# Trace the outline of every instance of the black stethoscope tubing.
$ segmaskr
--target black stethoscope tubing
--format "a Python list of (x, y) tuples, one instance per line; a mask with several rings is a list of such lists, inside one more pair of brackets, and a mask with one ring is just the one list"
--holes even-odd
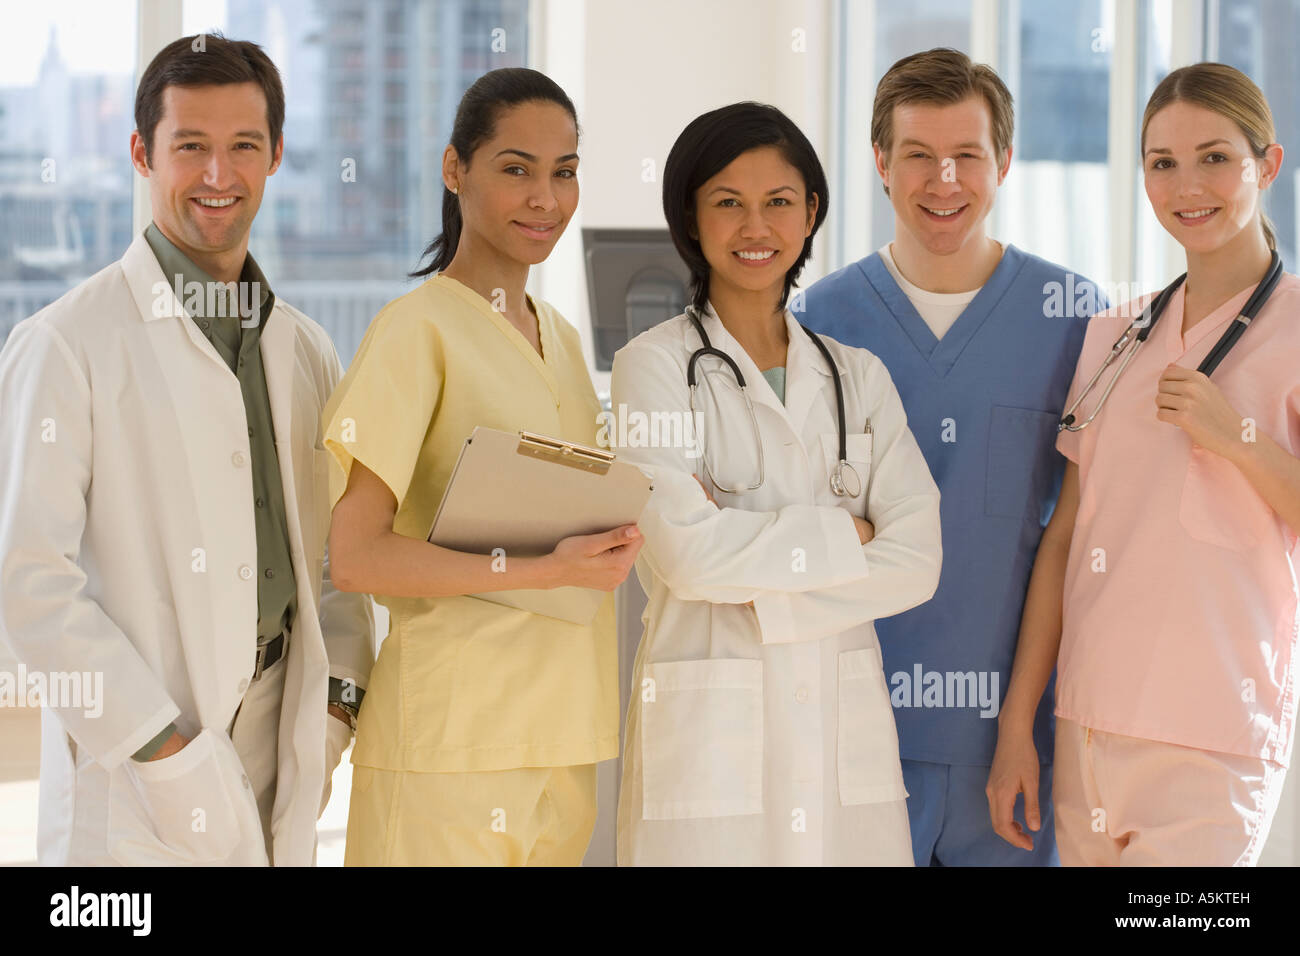
[[(844, 396), (837, 366), (826, 345), (813, 331), (800, 324), (800, 328), (810, 337), (825, 359), (830, 370), (835, 390), (837, 411), (839, 462), (847, 460), (847, 429)], [(713, 347), (702, 324), (692, 308), (687, 310), (687, 316), (694, 325), (703, 345), (689, 356), (687, 371), (687, 382), (689, 387), (696, 386), (695, 365), (700, 358), (710, 355), (720, 358), (730, 367), (740, 388), (746, 388), (744, 377), (738, 366), (729, 355)]]
[[(1127, 358), (1115, 374), (1092, 415), (1077, 429), (1072, 428), (1077, 418), (1073, 412), (1082, 402), (1111, 361), (1128, 348), (1127, 344), (1120, 348), (1122, 342), (1137, 328), (1133, 354), (1147, 338), (1176, 292), (1186, 280), (1187, 274), (1183, 273), (1151, 300), (1147, 307), (1118, 340), (1107, 359), (1059, 423), (1058, 430), (1080, 430), (1099, 413), (1115, 381), (1127, 365)], [(1280, 255), (1274, 250), (1265, 274), (1248, 300), (1218, 341), (1198, 366), (1196, 370), (1208, 376), (1215, 371), (1268, 300), (1281, 279), (1283, 271)]]

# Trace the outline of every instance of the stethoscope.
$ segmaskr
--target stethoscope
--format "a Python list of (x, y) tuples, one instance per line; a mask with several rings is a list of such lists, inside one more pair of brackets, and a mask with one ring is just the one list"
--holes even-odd
[[(738, 489), (729, 488), (721, 484), (713, 474), (706, 455), (703, 456), (706, 474), (715, 487), (729, 494), (739, 494), (758, 490), (765, 482), (765, 468), (762, 442), (754, 410), (743, 374), (732, 358), (724, 352), (713, 347), (693, 305), (685, 310), (704, 346), (693, 352), (688, 359), (687, 372), (692, 417), (699, 415), (696, 407), (697, 385), (695, 371), (696, 362), (704, 356), (711, 355), (721, 359), (732, 371), (745, 403), (750, 419), (758, 455), (759, 472), (757, 483)], [(827, 347), (816, 334), (801, 324), (800, 326), (816, 345), (828, 364), (836, 395), (839, 461), (830, 474), (830, 488), (837, 497), (856, 497), (861, 491), (861, 479), (854, 467), (847, 463), (847, 433), (844, 397), (837, 366)]]
[[(1137, 353), (1177, 290), (1187, 278), (1185, 272), (1158, 294), (1115, 343), (1106, 359), (1059, 422), (1058, 430), (1080, 431), (1092, 422), (1101, 410), (1117, 381)], [(1282, 277), (1283, 272), (1280, 256), (1273, 250), (1268, 270), (1241, 311), (1198, 367), (1198, 371), (1208, 376), (1216, 369), (1266, 302)], [(1074, 412), (1093, 388), (1103, 373), (1127, 349), (1127, 354), (1105, 389), (1096, 408), (1086, 420), (1076, 426)]]

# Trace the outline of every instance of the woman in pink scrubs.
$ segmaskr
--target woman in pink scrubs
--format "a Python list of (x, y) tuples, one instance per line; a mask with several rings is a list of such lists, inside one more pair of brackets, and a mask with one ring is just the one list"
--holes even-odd
[[(1066, 865), (1251, 865), (1257, 861), (1272, 820), (1290, 757), (1296, 712), (1297, 546), (1300, 514), (1300, 279), (1287, 273), (1211, 379), (1196, 370), (1265, 275), (1276, 240), (1261, 207), (1264, 192), (1280, 173), (1283, 155), (1264, 96), (1246, 76), (1223, 64), (1203, 63), (1174, 71), (1155, 89), (1143, 116), (1142, 151), (1146, 192), (1158, 220), (1186, 251), (1188, 277), (1092, 422), (1080, 431), (1061, 431), (1057, 447), (1069, 460), (1057, 509), (1043, 537), (1033, 572), (988, 788), (993, 827), (1013, 845), (1031, 845), (1010, 811), (1023, 792), (1030, 829), (1038, 827), (1032, 716), (1055, 664), (1058, 669), (1054, 809), (1061, 862)], [(1072, 404), (1149, 296), (1091, 319), (1067, 405)], [(1093, 411), (1117, 362), (1074, 414), (1080, 423)]]

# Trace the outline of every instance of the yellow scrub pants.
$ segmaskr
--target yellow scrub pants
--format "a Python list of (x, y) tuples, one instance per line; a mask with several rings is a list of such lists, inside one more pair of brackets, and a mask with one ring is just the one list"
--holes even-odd
[(507, 769), (499, 771), (440, 773), (383, 770), (354, 764), (345, 856), (345, 866), (422, 865), (578, 866), (586, 852), (596, 820), (596, 764), (572, 766)]

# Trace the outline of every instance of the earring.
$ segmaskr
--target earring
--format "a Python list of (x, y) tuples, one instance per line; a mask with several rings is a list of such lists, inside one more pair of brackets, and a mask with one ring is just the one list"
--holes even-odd
[(454, 187), (450, 190), (452, 191), (453, 195), (458, 195), (458, 187)]

